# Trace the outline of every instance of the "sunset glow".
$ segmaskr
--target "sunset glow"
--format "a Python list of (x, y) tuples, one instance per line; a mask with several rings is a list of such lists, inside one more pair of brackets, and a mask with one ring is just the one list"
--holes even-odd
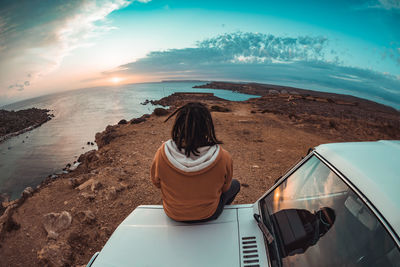
[(0, 6), (0, 89), (0, 106), (23, 99), (64, 90), (166, 80), (209, 80), (250, 81), (336, 92), (356, 92), (360, 96), (382, 99), (392, 106), (397, 106), (400, 98), (400, 37), (398, 26), (400, 7), (397, 1), (378, 0), (362, 1), (314, 1), (303, 3), (293, 0), (286, 0), (282, 3), (274, 1), (231, 2), (226, 0), (212, 1), (97, 0), (93, 1), (21, 1), (1, 1)]
[(112, 77), (111, 80), (112, 83), (117, 84), (121, 82), (122, 80), (122, 78), (118, 77)]

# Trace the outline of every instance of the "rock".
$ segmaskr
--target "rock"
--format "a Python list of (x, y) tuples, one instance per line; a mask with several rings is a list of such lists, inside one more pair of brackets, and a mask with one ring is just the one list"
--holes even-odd
[(84, 165), (85, 168), (87, 168), (89, 164), (95, 161), (99, 158), (97, 154), (96, 155), (96, 150), (91, 150), (79, 156), (78, 161), (79, 162)]
[(109, 144), (111, 141), (120, 136), (117, 131), (116, 132), (115, 126), (110, 126), (110, 125), (106, 127), (106, 130), (100, 133), (96, 133), (95, 137), (95, 141), (100, 149), (102, 147), (105, 145)]
[(146, 105), (151, 102), (147, 99), (145, 101), (140, 103), (142, 105)]
[(6, 193), (2, 193), (1, 195), (0, 193), (0, 204), (3, 202), (8, 202), (9, 201), (9, 197)]
[(1, 217), (4, 213), (6, 209), (6, 206), (2, 203), (4, 202), (0, 200), (0, 215)]
[(90, 142), (88, 140), (87, 145), (90, 145)]
[(92, 238), (84, 231), (76, 231), (78, 232), (73, 232), (68, 236), (67, 240), (66, 240), (69, 246), (73, 249), (74, 253), (74, 255), (85, 255), (82, 253), (88, 250), (90, 239)]
[(138, 124), (143, 122), (147, 120), (146, 119), (141, 117), (142, 118), (136, 118), (131, 120), (130, 123), (133, 124)]
[(102, 184), (98, 181), (94, 180), (91, 185), (91, 191), (94, 192), (101, 188), (102, 188)]
[(129, 186), (124, 183), (120, 183), (115, 189), (116, 189), (116, 192), (120, 192), (126, 190), (128, 187)]
[(250, 186), (246, 183), (241, 183), (241, 187), (242, 186), (246, 188)]
[(211, 105), (211, 111), (218, 112), (230, 112), (231, 110), (229, 108), (223, 107), (217, 105), (213, 105), (212, 107)]
[(71, 266), (72, 262), (71, 261), (71, 255), (70, 248), (67, 244), (57, 243), (52, 242), (47, 244), (41, 249), (41, 250), (37, 252), (37, 258), (41, 266)]
[(2, 237), (3, 233), (6, 232), (10, 232), (13, 230), (18, 230), (20, 227), (20, 225), (13, 220), (12, 215), (15, 209), (18, 205), (15, 203), (13, 204), (8, 205), (5, 211), (1, 217), (0, 215), (0, 237)]
[(279, 94), (279, 92), (277, 90), (271, 89), (267, 92), (270, 94)]
[(95, 199), (95, 194), (86, 192), (81, 192), (80, 195), (86, 199), (90, 200), (91, 201)]
[(82, 223), (92, 224), (92, 223), (96, 221), (96, 217), (94, 213), (92, 211), (88, 210), (84, 211), (80, 211), (76, 214), (76, 218)]
[(119, 121), (118, 124), (119, 125), (127, 124), (127, 121), (124, 119), (123, 119)]
[(108, 188), (106, 192), (106, 196), (107, 200), (113, 200), (117, 198), (117, 192), (114, 186), (113, 186), (109, 188)]
[(74, 162), (74, 164), (68, 169), (71, 171), (75, 170), (80, 164), (80, 162)]
[(78, 189), (81, 191), (89, 187), (91, 187), (95, 180), (92, 178), (90, 179), (78, 186)]
[(61, 231), (65, 230), (66, 229), (70, 226), (72, 221), (72, 217), (69, 212), (65, 211), (64, 211), (60, 213), (49, 213), (43, 216), (43, 225), (48, 235), (48, 238), (52, 239), (56, 239)]
[(89, 142), (91, 143), (89, 144), (93, 146), (95, 144), (93, 142)]
[(59, 234), (55, 232), (51, 231), (52, 232), (48, 232), (47, 238), (49, 239), (56, 240), (57, 239)]
[(76, 178), (70, 178), (68, 181), (69, 185), (73, 188), (75, 188), (80, 185), (78, 179)]
[(158, 108), (154, 109), (154, 114), (157, 116), (164, 116), (168, 114), (169, 114), (168, 110), (167, 110), (163, 108)]
[(288, 91), (284, 89), (283, 90), (282, 89), (280, 93), (283, 94), (288, 94)]
[(149, 114), (145, 114), (141, 117), (146, 119), (151, 117), (151, 115)]
[(27, 187), (27, 189), (26, 187), (22, 193), (22, 198), (24, 198), (24, 199), (32, 195), (34, 191), (31, 187)]

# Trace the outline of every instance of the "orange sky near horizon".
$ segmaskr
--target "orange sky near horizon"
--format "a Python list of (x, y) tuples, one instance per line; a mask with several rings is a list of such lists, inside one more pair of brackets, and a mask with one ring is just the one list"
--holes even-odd
[(249, 81), (352, 94), (365, 98), (382, 100), (387, 104), (398, 107), (400, 102), (400, 35), (398, 29), (400, 7), (396, 1), (372, 0), (367, 5), (354, 1), (314, 1), (303, 3), (294, 0), (233, 2), (228, 0), (210, 1), (99, 0), (93, 1), (42, 1), (21, 0), (17, 1), (0, 1), (0, 106), (33, 97), (75, 89), (169, 80), (206, 80)]

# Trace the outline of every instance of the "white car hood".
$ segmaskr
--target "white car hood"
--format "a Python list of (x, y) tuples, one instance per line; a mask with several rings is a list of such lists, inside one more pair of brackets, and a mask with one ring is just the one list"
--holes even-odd
[[(252, 217), (253, 212), (252, 205), (240, 208), (226, 208), (217, 220), (205, 223), (191, 224), (176, 222), (166, 216), (161, 206), (141, 206), (135, 209), (121, 224), (113, 234), (91, 266), (189, 266), (193, 267), (200, 266), (216, 266), (220, 267), (227, 266), (232, 267), (243, 266), (242, 247), (243, 235), (256, 236), (259, 249), (259, 254), (263, 253), (260, 258), (265, 258), (265, 250), (261, 233)], [(239, 223), (240, 212), (246, 212), (244, 223)], [(266, 259), (259, 259), (260, 267), (262, 262), (266, 263)], [(239, 231), (239, 224), (243, 225), (243, 231)]]

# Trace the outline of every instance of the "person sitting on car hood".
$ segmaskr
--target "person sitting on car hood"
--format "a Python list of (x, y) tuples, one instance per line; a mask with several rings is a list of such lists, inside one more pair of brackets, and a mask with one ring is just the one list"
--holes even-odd
[(193, 102), (182, 106), (167, 118), (165, 122), (176, 114), (175, 121), (171, 131), (172, 138), (161, 145), (155, 154), (151, 168), (151, 179), (155, 186), (161, 189), (164, 211), (172, 220), (187, 222), (201, 222), (216, 219), (222, 213), (224, 205), (232, 203), (235, 197), (240, 190), (240, 184), (236, 179), (232, 179), (233, 173), (233, 165), (231, 155), (220, 146), (221, 142), (216, 137), (212, 118), (210, 112), (204, 104)]

